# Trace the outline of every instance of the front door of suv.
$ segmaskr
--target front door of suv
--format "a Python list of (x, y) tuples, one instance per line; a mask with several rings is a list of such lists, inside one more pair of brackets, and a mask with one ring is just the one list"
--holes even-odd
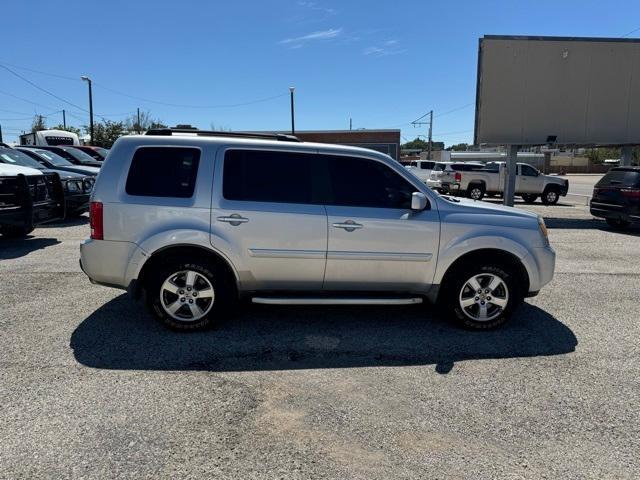
[(315, 172), (318, 161), (318, 154), (286, 151), (248, 149), (229, 149), (220, 153), (214, 177), (214, 201), (211, 218), (211, 240), (213, 245), (226, 251), (235, 262), (245, 289), (266, 290), (312, 290), (321, 288), (324, 274), (327, 239), (327, 219), (324, 205), (318, 201), (317, 176)]
[(439, 216), (433, 205), (422, 211), (417, 212), (410, 209), (411, 194), (420, 190), (407, 179), (382, 162), (363, 158), (333, 155), (318, 155), (326, 160), (330, 186), (327, 200), (328, 236), (327, 261), (324, 286), (325, 290), (422, 290), (432, 283), (439, 243)]

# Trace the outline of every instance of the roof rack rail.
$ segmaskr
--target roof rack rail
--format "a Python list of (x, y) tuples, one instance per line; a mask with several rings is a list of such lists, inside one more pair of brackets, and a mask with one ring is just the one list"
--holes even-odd
[(162, 128), (160, 129), (151, 129), (146, 132), (145, 135), (159, 136), (170, 136), (176, 133), (188, 133), (200, 136), (235, 137), (233, 138), (249, 138), (275, 140), (293, 142), (301, 142), (300, 139), (292, 135), (276, 133), (271, 134), (267, 133), (241, 132), (233, 132), (215, 131), (191, 129), (173, 128)]

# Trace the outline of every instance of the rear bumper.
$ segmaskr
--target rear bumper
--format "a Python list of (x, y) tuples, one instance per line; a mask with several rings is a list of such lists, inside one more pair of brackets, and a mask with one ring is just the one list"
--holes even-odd
[(136, 244), (131, 242), (99, 240), (88, 239), (82, 242), (80, 246), (80, 265), (82, 270), (89, 278), (92, 282), (117, 288), (127, 289), (129, 283), (126, 279), (127, 271), (130, 265), (130, 260), (137, 248)]
[(601, 218), (608, 219), (621, 220), (631, 222), (636, 222), (640, 221), (640, 209), (636, 208), (632, 208), (628, 206), (605, 203), (591, 200), (590, 211), (591, 215)]

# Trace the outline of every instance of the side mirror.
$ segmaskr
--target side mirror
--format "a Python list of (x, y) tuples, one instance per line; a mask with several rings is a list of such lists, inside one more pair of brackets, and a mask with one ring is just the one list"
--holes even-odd
[(413, 192), (411, 200), (411, 209), (415, 211), (420, 211), (424, 210), (427, 206), (428, 202), (427, 198), (425, 194), (421, 192)]

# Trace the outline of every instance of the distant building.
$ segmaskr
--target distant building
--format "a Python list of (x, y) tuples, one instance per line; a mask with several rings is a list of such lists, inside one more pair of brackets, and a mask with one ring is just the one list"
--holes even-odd
[[(398, 161), (400, 160), (400, 129), (358, 129), (356, 130), (296, 130), (295, 135), (302, 141), (355, 146), (375, 150), (386, 154)], [(280, 131), (279, 133), (291, 133), (286, 131)]]

